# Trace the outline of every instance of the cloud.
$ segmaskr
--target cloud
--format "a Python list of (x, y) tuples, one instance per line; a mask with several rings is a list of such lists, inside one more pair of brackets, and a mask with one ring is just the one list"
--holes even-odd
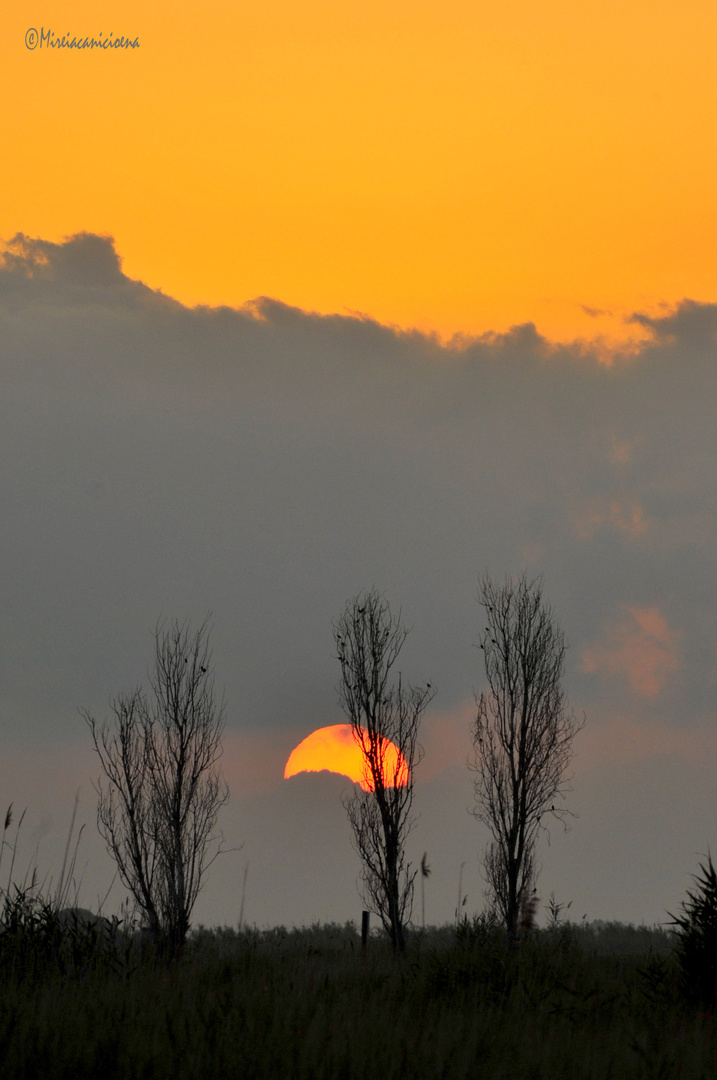
[[(431, 787), (430, 811), (443, 804), (450, 776), (464, 776), (473, 698), (485, 681), (476, 644), (482, 621), (475, 590), (480, 573), (544, 573), (544, 589), (570, 642), (565, 682), (572, 702), (597, 734), (616, 716), (650, 717), (676, 736), (701, 724), (714, 699), (717, 601), (712, 585), (717, 547), (717, 436), (713, 419), (717, 394), (717, 308), (690, 302), (648, 321), (652, 337), (607, 368), (598, 347), (553, 344), (528, 325), (449, 343), (353, 315), (319, 316), (264, 297), (237, 308), (189, 308), (125, 276), (111, 238), (82, 234), (59, 243), (19, 236), (6, 249), (0, 274), (0, 500), (3, 510), (0, 563), (6, 584), (0, 609), (0, 716), (26, 767), (6, 771), (6, 799), (27, 806), (24, 792), (36, 748), (83, 745), (87, 734), (76, 709), (85, 705), (102, 719), (110, 696), (146, 682), (157, 618), (213, 618), (216, 678), (228, 701), (225, 763), (232, 790), (229, 843), (249, 838), (241, 803), (255, 799), (250, 843), (262, 848), (261, 801), (274, 798), (289, 751), (312, 729), (341, 722), (331, 624), (349, 597), (372, 585), (385, 593), (411, 630), (400, 659), (402, 678), (437, 686), (434, 712), (426, 720), (418, 782)], [(38, 821), (90, 777), (86, 759), (73, 751), (62, 761), (68, 775), (32, 781), (32, 808)], [(454, 891), (458, 866), (474, 848), (462, 845), (445, 865)], [(454, 801), (463, 822), (471, 784), (464, 777)], [(277, 851), (272, 883), (281, 878), (281, 840), (271, 840)]]
[(613, 463), (620, 466), (629, 464), (633, 459), (636, 446), (636, 442), (628, 439), (622, 439), (613, 435), (611, 441), (611, 452), (610, 457)]
[(623, 614), (606, 626), (598, 640), (585, 646), (582, 653), (582, 669), (589, 674), (598, 673), (609, 678), (619, 678), (626, 681), (633, 693), (641, 697), (651, 699), (662, 693), (670, 678), (678, 670), (680, 658), (681, 633), (671, 628), (657, 606), (645, 608), (625, 606)]
[(667, 719), (652, 716), (636, 717), (633, 710), (620, 710), (605, 716), (600, 724), (587, 724), (576, 740), (575, 768), (577, 773), (600, 766), (639, 761), (659, 756), (679, 758), (695, 767), (717, 759), (717, 733), (709, 715), (700, 718), (700, 722), (687, 729), (677, 727)]
[(649, 329), (658, 344), (679, 344), (683, 347), (687, 344), (712, 347), (717, 343), (717, 304), (697, 302), (686, 298), (680, 303), (659, 316), (652, 316), (638, 312), (631, 314), (630, 321)]
[(68, 238), (60, 244), (28, 237), (21, 233), (16, 234), (6, 245), (6, 250), (0, 254), (3, 270), (11, 275), (34, 279), (46, 280), (89, 287), (100, 286), (116, 286), (126, 281), (121, 271), (121, 261), (114, 247), (113, 238), (83, 232)]
[(650, 524), (640, 503), (629, 498), (620, 497), (608, 500), (603, 498), (594, 499), (588, 508), (581, 514), (576, 523), (577, 533), (584, 538), (590, 538), (596, 530), (606, 527), (614, 529), (627, 538), (636, 539), (643, 536), (647, 531)]
[(421, 741), (425, 750), (425, 757), (420, 766), (420, 778), (425, 779), (434, 779), (447, 770), (458, 768), (462, 770), (466, 768), (466, 763), (472, 750), (472, 740), (471, 731), (475, 721), (476, 709), (474, 699), (461, 703), (449, 712), (438, 710), (431, 711), (426, 715), (422, 728)]

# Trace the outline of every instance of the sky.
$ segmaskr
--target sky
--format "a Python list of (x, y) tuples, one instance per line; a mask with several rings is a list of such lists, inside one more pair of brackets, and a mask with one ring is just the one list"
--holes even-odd
[[(717, 273), (711, 253), (717, 234), (713, 181), (717, 157), (713, 42), (717, 33), (717, 10), (708, 0), (511, 1), (499, 5), (450, 0), (364, 0), (345, 5), (325, 0), (156, 4), (75, 0), (17, 0), (0, 15), (0, 67), (5, 155), (0, 237), (21, 232), (54, 240), (82, 231), (113, 234), (129, 274), (183, 302), (237, 305), (262, 294), (319, 313), (359, 311), (387, 324), (433, 330), (444, 336), (500, 331), (530, 320), (551, 339), (595, 338), (634, 340), (638, 326), (623, 321), (636, 310), (652, 312), (687, 297), (709, 303), (717, 289)], [(53, 50), (42, 32), (58, 41), (113, 35), (140, 42), (133, 50)], [(35, 30), (35, 48), (26, 47), (26, 33)]]
[[(198, 922), (237, 924), (244, 884), (244, 918), (261, 926), (359, 918), (358, 865), (341, 799), (347, 781), (328, 773), (282, 777), (290, 752), (314, 729), (343, 722), (331, 623), (360, 589), (377, 587), (411, 628), (401, 659), (405, 676), (438, 689), (424, 722), (411, 857), (427, 852), (426, 921), (447, 922), (464, 894), (468, 913), (482, 909), (484, 828), (471, 816), (470, 725), (484, 677), (476, 644), (484, 622), (476, 597), (480, 575), (543, 574), (544, 592), (569, 640), (565, 687), (586, 728), (575, 739), (569, 832), (556, 826), (540, 841), (538, 894), (571, 903), (570, 917), (664, 922), (714, 839), (717, 669), (716, 496), (717, 285), (715, 267), (714, 5), (513, 3), (496, 10), (458, 3), (195, 5), (20, 3), (0, 15), (0, 67), (5, 155), (0, 223), (0, 506), (4, 601), (0, 608), (0, 798), (27, 809), (17, 857), (56, 881), (77, 790), (84, 906), (118, 905), (123, 896), (94, 825), (96, 762), (79, 708), (108, 716), (110, 697), (146, 682), (158, 619), (212, 620), (215, 676), (227, 699), (223, 767), (232, 796), (220, 819), (229, 851), (214, 864), (195, 913)], [(134, 49), (52, 49), (47, 41), (113, 34), (140, 42)]]

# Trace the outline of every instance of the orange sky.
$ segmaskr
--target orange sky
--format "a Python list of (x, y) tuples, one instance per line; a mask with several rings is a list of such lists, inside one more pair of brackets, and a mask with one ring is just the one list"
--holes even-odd
[[(717, 230), (714, 42), (717, 38), (717, 6), (706, 0), (586, 0), (511, 0), (501, 5), (452, 0), (324, 0), (196, 3), (17, 0), (0, 13), (0, 90), (3, 102), (3, 167), (0, 239), (20, 231), (53, 240), (83, 230), (114, 234), (127, 273), (188, 303), (233, 304), (264, 294), (321, 312), (357, 310), (398, 325), (470, 334), (530, 320), (551, 337), (625, 335), (621, 314), (689, 298), (717, 299)], [(108, 53), (25, 48), (25, 31), (43, 26), (58, 34), (138, 36), (140, 49)], [(614, 314), (589, 318), (580, 305)]]

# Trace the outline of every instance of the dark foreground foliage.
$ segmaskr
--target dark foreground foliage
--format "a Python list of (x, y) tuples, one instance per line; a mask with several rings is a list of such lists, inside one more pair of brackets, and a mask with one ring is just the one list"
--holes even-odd
[(678, 966), (667, 933), (608, 925), (597, 934), (586, 928), (560, 926), (532, 934), (511, 949), (501, 933), (479, 920), (409, 936), (406, 959), (394, 960), (386, 937), (372, 938), (364, 957), (355, 927), (326, 926), (296, 931), (199, 931), (190, 937), (181, 959), (169, 965), (140, 950), (136, 942), (112, 925), (81, 945), (56, 935), (53, 945), (39, 946), (28, 964), (15, 947), (0, 945), (0, 1077), (52, 1080), (208, 1080), (285, 1078), (291, 1080), (408, 1080), (439, 1077), (484, 1080), (659, 1080), (708, 1080), (717, 1075), (717, 1027), (713, 1011), (693, 1007), (682, 995)]
[(717, 996), (717, 873), (709, 855), (707, 865), (700, 864), (701, 874), (695, 876), (696, 888), (687, 892), (687, 900), (683, 902), (681, 914), (672, 918), (678, 940), (677, 954), (684, 995), (694, 1002), (713, 1006)]

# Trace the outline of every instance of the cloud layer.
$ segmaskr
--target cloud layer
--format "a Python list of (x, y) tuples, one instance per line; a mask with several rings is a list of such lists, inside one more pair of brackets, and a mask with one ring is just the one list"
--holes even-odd
[[(263, 297), (239, 309), (188, 308), (124, 276), (111, 238), (82, 234), (59, 245), (18, 235), (7, 247), (0, 276), (0, 494), (4, 515), (0, 554), (6, 587), (0, 611), (0, 704), (6, 737), (27, 766), (53, 746), (82, 748), (88, 741), (76, 708), (104, 713), (109, 696), (145, 680), (155, 623), (162, 616), (199, 619), (213, 611), (216, 674), (228, 702), (227, 772), (237, 810), (232, 822), (242, 840), (241, 777), (247, 775), (255, 799), (271, 799), (290, 749), (314, 728), (340, 722), (331, 626), (349, 596), (375, 584), (413, 627), (402, 658), (404, 676), (437, 685), (435, 767), (431, 767), (431, 717), (426, 721), (426, 775), (434, 784), (465, 763), (471, 697), (483, 682), (476, 642), (482, 618), (475, 599), (478, 574), (543, 573), (545, 592), (570, 640), (566, 685), (594, 733), (629, 715), (631, 723), (689, 739), (713, 725), (717, 667), (716, 549), (717, 467), (717, 306), (687, 301), (658, 319), (634, 316), (652, 335), (639, 351), (608, 364), (597, 345), (552, 346), (529, 323), (502, 334), (449, 343), (356, 317), (314, 315)], [(707, 821), (685, 826), (684, 874), (711, 839)], [(5, 789), (23, 803), (22, 777), (4, 772)], [(610, 839), (599, 842), (609, 904)], [(650, 737), (635, 744), (636, 760), (650, 755)], [(91, 791), (86, 771), (80, 777), (91, 816)], [(593, 767), (577, 756), (578, 779)], [(477, 853), (455, 849), (457, 863)], [(582, 821), (570, 836), (579, 847)]]

